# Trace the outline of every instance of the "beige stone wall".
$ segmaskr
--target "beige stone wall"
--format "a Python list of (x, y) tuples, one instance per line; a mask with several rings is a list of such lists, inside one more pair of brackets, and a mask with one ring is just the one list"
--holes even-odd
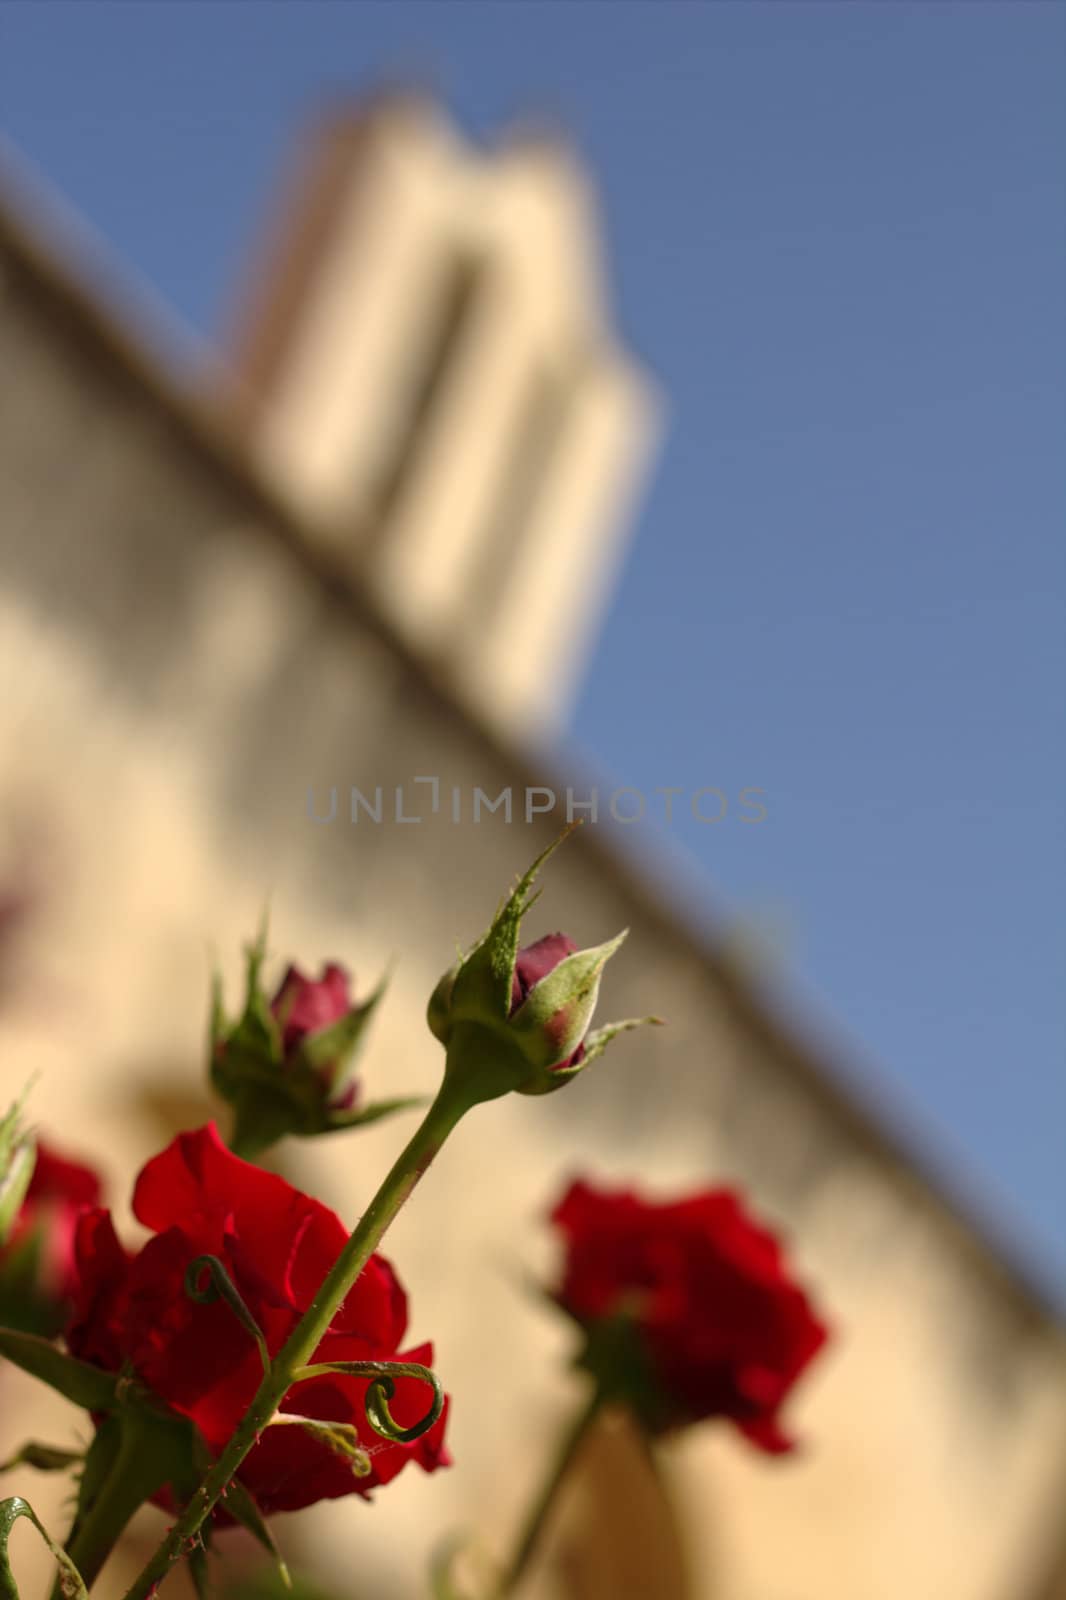
[[(269, 894), (277, 957), (346, 958), (367, 983), (396, 955), (400, 959), (364, 1069), (372, 1096), (432, 1088), (440, 1052), (420, 1021), (427, 993), (456, 946), (482, 929), (505, 883), (551, 837), (553, 823), (453, 825), (444, 813), (415, 825), (345, 821), (343, 795), (434, 774), (469, 791), (542, 781), (433, 689), (352, 594), (300, 550), (296, 531), (190, 410), (171, 401), (56, 287), (35, 286), (13, 241), (0, 255), (0, 800), (3, 816), (33, 819), (50, 890), (23, 961), (32, 978), (0, 1020), (4, 1091), (39, 1069), (34, 1113), (76, 1147), (102, 1150), (123, 1226), (132, 1174), (176, 1116), (190, 1123), (206, 1114), (201, 1075), (207, 974), (215, 949), (235, 985), (239, 951)], [(436, 1338), (439, 1369), (455, 1395), (452, 1473), (401, 1478), (373, 1509), (353, 1501), (278, 1523), (281, 1541), (343, 1586), (346, 1572), (368, 1574), (360, 1594), (415, 1600), (427, 1550), (448, 1528), (476, 1523), (503, 1545), (558, 1418), (573, 1401), (567, 1334), (523, 1288), (524, 1275), (547, 1270), (551, 1250), (539, 1218), (565, 1178), (583, 1170), (663, 1188), (736, 1178), (786, 1234), (839, 1332), (831, 1354), (798, 1398), (795, 1420), (810, 1444), (798, 1460), (768, 1464), (727, 1432), (702, 1428), (668, 1451), (667, 1473), (684, 1509), (695, 1600), (1019, 1600), (1048, 1568), (1066, 1475), (1066, 1361), (1061, 1331), (1038, 1302), (845, 1100), (823, 1082), (800, 1040), (772, 1021), (631, 871), (616, 865), (602, 832), (586, 827), (551, 874), (531, 931), (563, 926), (587, 944), (630, 924), (633, 933), (605, 983), (604, 1014), (663, 1013), (671, 1026), (619, 1044), (603, 1066), (555, 1098), (497, 1102), (464, 1125), (388, 1242), (412, 1295), (413, 1336)], [(286, 1151), (288, 1171), (353, 1219), (403, 1133), (391, 1123), (347, 1140)], [(5, 1372), (3, 1434), (63, 1432), (68, 1416)], [(341, 789), (339, 819), (315, 824), (306, 813), (307, 787)], [(58, 1525), (57, 1491), (19, 1480)]]

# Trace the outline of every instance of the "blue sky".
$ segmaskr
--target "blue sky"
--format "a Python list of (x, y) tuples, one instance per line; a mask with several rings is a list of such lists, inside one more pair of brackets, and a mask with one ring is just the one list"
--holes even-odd
[(670, 396), (671, 426), (628, 567), (574, 717), (571, 739), (620, 784), (766, 789), (767, 823), (675, 826), (669, 843), (696, 854), (717, 904), (729, 915), (782, 929), (782, 979), (839, 1041), (861, 1083), (911, 1128), (1022, 1252), (1066, 1285), (1066, 845), (1064, 825), (1066, 306), (1065, 9), (1051, 4), (324, 4), (53, 4), (0, 4), (0, 127), (186, 321), (208, 336), (221, 327), (289, 139), (322, 94), (411, 79), (437, 90), (471, 133), (490, 136), (522, 112), (547, 114), (568, 129), (601, 185), (618, 323)]

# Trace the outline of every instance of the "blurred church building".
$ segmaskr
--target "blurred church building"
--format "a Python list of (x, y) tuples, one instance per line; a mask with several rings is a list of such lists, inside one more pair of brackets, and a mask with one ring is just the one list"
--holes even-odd
[[(231, 341), (195, 374), (167, 357), (121, 280), (22, 176), (0, 169), (0, 875), (24, 870), (37, 892), (18, 963), (24, 978), (0, 1010), (5, 1095), (35, 1070), (34, 1115), (59, 1143), (105, 1154), (112, 1199), (125, 1228), (132, 1174), (165, 1137), (210, 1116), (203, 1062), (208, 972), (217, 953), (234, 997), (243, 949), (269, 896), (275, 957), (349, 963), (365, 988), (397, 957), (364, 1064), (369, 1097), (430, 1091), (442, 1064), (422, 1016), (436, 977), (485, 925), (506, 885), (559, 830), (564, 804), (521, 810), (526, 792), (561, 796), (575, 784), (557, 740), (609, 599), (663, 418), (657, 386), (614, 328), (594, 184), (564, 139), (537, 130), (475, 148), (429, 99), (395, 94), (324, 116), (297, 153), (241, 293)], [(583, 945), (632, 929), (604, 984), (605, 1014), (665, 1014), (671, 1026), (621, 1041), (603, 1066), (560, 1096), (500, 1100), (464, 1125), (387, 1240), (453, 1402), (450, 1473), (405, 1476), (372, 1506), (342, 1501), (277, 1524), (285, 1553), (342, 1600), (422, 1600), (427, 1556), (451, 1531), (476, 1525), (504, 1549), (575, 1389), (567, 1332), (522, 1286), (550, 1267), (544, 1211), (577, 1171), (666, 1193), (697, 1183), (738, 1183), (782, 1233), (837, 1334), (830, 1353), (796, 1397), (797, 1457), (768, 1463), (725, 1429), (698, 1428), (667, 1449), (660, 1477), (617, 1423), (596, 1435), (529, 1590), (530, 1600), (1047, 1600), (1060, 1594), (1066, 1477), (1066, 1340), (1060, 1311), (856, 1087), (858, 1073), (686, 912), (627, 831), (589, 820), (554, 861), (528, 932), (564, 927)], [(284, 1151), (286, 1173), (353, 1219), (401, 1137), (393, 1123)], [(71, 1414), (4, 1373), (5, 1432), (15, 1411), (35, 1437), (61, 1436)], [(515, 796), (514, 811), (453, 818), (448, 796)], [(132, 1562), (159, 1533), (158, 1513), (145, 1512)]]
[(653, 387), (609, 327), (592, 195), (586, 178), (559, 142), (544, 136), (512, 140), (486, 158), (477, 156), (442, 118), (417, 100), (390, 100), (383, 108), (327, 120), (295, 166), (250, 293), (244, 299), (233, 364), (242, 386), (241, 421), (252, 451), (300, 510), (334, 527), (337, 554), (361, 573), (391, 624), (501, 733), (550, 731), (567, 703), (618, 560), (630, 503), (655, 431)]

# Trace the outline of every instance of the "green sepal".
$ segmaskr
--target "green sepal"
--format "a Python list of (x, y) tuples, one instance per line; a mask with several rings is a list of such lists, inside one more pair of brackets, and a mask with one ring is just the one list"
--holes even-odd
[(505, 1023), (509, 1013), (521, 921), (538, 896), (530, 891), (542, 866), (578, 824), (572, 824), (539, 855), (498, 910), (486, 935), (461, 962), (451, 985), (449, 1013), (454, 1020), (471, 1020), (488, 1024)]
[(115, 1415), (109, 1414), (104, 1416), (95, 1431), (85, 1456), (84, 1467), (79, 1477), (75, 1529), (98, 1496), (118, 1456), (121, 1439), (121, 1424)]
[(549, 1070), (565, 1060), (575, 1052), (588, 1030), (598, 997), (600, 983), (605, 964), (627, 938), (628, 929), (600, 946), (577, 951), (562, 960), (534, 986), (508, 1022), (509, 1031), (519, 1040), (524, 1055), (534, 1069)]
[(83, 1409), (95, 1412), (110, 1410), (115, 1406), (121, 1382), (119, 1378), (64, 1353), (47, 1340), (37, 1335), (7, 1328), (0, 1328), (0, 1354), (43, 1382)]
[(563, 1088), (583, 1071), (586, 1064), (583, 1060), (572, 1067), (531, 1070), (520, 1084), (516, 1086), (516, 1092), (530, 1096), (538, 1096), (554, 1093)]
[(447, 1047), (451, 1031), (451, 1010), (455, 981), (464, 960), (461, 954), (456, 963), (444, 973), (433, 990), (427, 1006), (426, 1017), (427, 1026), (440, 1043)]
[(13, 1103), (0, 1121), (0, 1171), (4, 1162), (9, 1159), (14, 1148), (28, 1136), (22, 1130), (20, 1121), (30, 1086), (28, 1084)]
[(246, 948), (245, 1002), (241, 1016), (233, 1026), (227, 1020), (223, 1005), (221, 980), (216, 971), (212, 984), (210, 1028), (210, 1078), (217, 1091), (227, 1100), (235, 1101), (250, 1077), (253, 1082), (262, 1075), (269, 1084), (282, 1067), (282, 1037), (259, 976), (266, 958), (267, 927), (265, 917), (256, 940)]
[(592, 1376), (606, 1402), (625, 1406), (646, 1433), (655, 1435), (667, 1428), (676, 1417), (677, 1407), (659, 1380), (639, 1327), (633, 1317), (623, 1312), (583, 1326), (584, 1344), (575, 1364)]
[(275, 1414), (268, 1426), (294, 1426), (344, 1460), (355, 1477), (362, 1479), (371, 1475), (373, 1469), (371, 1459), (355, 1425), (350, 1423), (332, 1422), (286, 1412)]
[(85, 1450), (75, 1451), (34, 1441), (27, 1441), (9, 1458), (0, 1465), (0, 1473), (6, 1473), (23, 1464), (43, 1472), (53, 1472), (69, 1470), (85, 1459)]
[(232, 1479), (219, 1502), (232, 1518), (246, 1529), (270, 1555), (283, 1585), (288, 1590), (292, 1590), (292, 1580), (287, 1566), (278, 1549), (271, 1532), (253, 1496), (238, 1479)]
[(66, 1548), (91, 1587), (135, 1512), (165, 1485), (170, 1484), (179, 1496), (192, 1494), (210, 1463), (206, 1449), (192, 1422), (168, 1410), (131, 1380), (123, 1380), (114, 1411), (101, 1420), (88, 1452), (79, 1488), (76, 1515)]
[[(146, 1451), (154, 1450), (167, 1469), (160, 1481), (173, 1481), (180, 1491), (194, 1491), (208, 1462), (199, 1432), (191, 1421), (173, 1412), (132, 1377), (107, 1373), (65, 1353), (43, 1337), (0, 1327), (0, 1354), (86, 1411), (107, 1418), (97, 1431), (88, 1453), (82, 1481), (83, 1494), (92, 1494), (94, 1473), (109, 1471), (108, 1446), (117, 1449), (118, 1424), (138, 1430), (148, 1442), (144, 1447)], [(159, 1486), (155, 1482), (146, 1492), (146, 1499)]]
[(327, 1126), (315, 1131), (327, 1134), (373, 1123), (404, 1111), (426, 1107), (431, 1102), (428, 1096), (405, 1096), (377, 1102), (372, 1102), (363, 1107), (347, 1111), (338, 1111), (330, 1113)]
[[(179, 1505), (193, 1498), (213, 1460), (202, 1436), (191, 1420), (169, 1410), (132, 1380), (125, 1379), (113, 1412), (102, 1419), (88, 1453), (79, 1489), (76, 1518), (68, 1546), (91, 1584), (135, 1510), (168, 1485)], [(196, 1550), (210, 1534), (209, 1524), (198, 1535), (197, 1545), (185, 1554), (192, 1557), (194, 1579), (206, 1575)], [(250, 1517), (239, 1487), (229, 1508), (238, 1521)]]
[[(80, 1406), (102, 1418), (84, 1460), (70, 1548), (93, 1578), (132, 1513), (168, 1483), (180, 1503), (193, 1496), (212, 1460), (200, 1432), (190, 1420), (168, 1409), (132, 1378), (107, 1374), (62, 1353), (42, 1338), (0, 1328), (0, 1353)], [(252, 1532), (278, 1561), (280, 1571), (286, 1573), (261, 1514), (246, 1490), (234, 1479), (223, 1502), (229, 1513)], [(30, 1445), (14, 1459), (57, 1470), (79, 1459), (67, 1453)], [(3, 1589), (4, 1565), (0, 1559), (0, 1600), (18, 1600), (14, 1587)], [(69, 1594), (79, 1600), (84, 1586)]]
[(12, 1233), (32, 1178), (36, 1163), (36, 1143), (32, 1135), (23, 1129), (21, 1119), (24, 1094), (11, 1107), (0, 1122), (0, 1246), (6, 1244)]
[(19, 1593), (10, 1565), (8, 1551), (9, 1540), (15, 1523), (18, 1519), (24, 1517), (31, 1521), (48, 1548), (57, 1566), (59, 1587), (64, 1600), (87, 1600), (87, 1589), (77, 1568), (69, 1556), (51, 1537), (29, 1503), (19, 1496), (14, 1496), (0, 1502), (0, 1600), (20, 1600)]
[(331, 1109), (324, 1103), (320, 1087), (307, 1069), (299, 1067), (287, 1068), (283, 1071), (248, 1070), (242, 1092), (236, 1102), (236, 1122), (229, 1141), (230, 1148), (246, 1159), (255, 1160), (260, 1153), (287, 1136), (311, 1138), (367, 1125), (404, 1111), (424, 1106), (427, 1102), (425, 1096), (406, 1096), (375, 1102), (348, 1110)]
[(603, 1054), (612, 1040), (619, 1034), (644, 1025), (662, 1025), (663, 1019), (650, 1016), (639, 1019), (627, 1019), (592, 1030), (585, 1038), (582, 1059), (572, 1066), (564, 1068), (556, 1067), (533, 1072), (519, 1087), (519, 1092), (530, 1095), (545, 1094), (555, 1092), (581, 1073)]
[(593, 1030), (585, 1037), (582, 1067), (587, 1066), (602, 1055), (613, 1039), (622, 1033), (647, 1025), (664, 1026), (664, 1019), (653, 1015), (640, 1018), (630, 1018), (617, 1021)]

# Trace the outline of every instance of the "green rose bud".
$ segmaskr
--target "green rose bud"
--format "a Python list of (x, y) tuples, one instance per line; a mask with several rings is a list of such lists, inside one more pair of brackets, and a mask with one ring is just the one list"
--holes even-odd
[(263, 987), (261, 975), (266, 956), (264, 932), (248, 952), (244, 1009), (234, 1022), (225, 1017), (219, 984), (215, 984), (210, 1031), (210, 1079), (215, 1090), (234, 1107), (236, 1123), (229, 1144), (236, 1153), (252, 1160), (285, 1135), (308, 1137), (356, 1126), (420, 1103), (410, 1097), (363, 1105), (355, 1070), (367, 1025), (384, 991), (384, 982), (363, 1002), (352, 1001), (348, 973), (338, 963), (329, 963), (316, 980), (290, 964), (272, 998)]
[(530, 1095), (555, 1091), (597, 1057), (616, 1033), (654, 1019), (627, 1020), (590, 1032), (603, 970), (626, 936), (625, 931), (602, 945), (580, 951), (567, 935), (554, 932), (523, 948), (517, 947), (521, 920), (531, 901), (530, 890), (540, 866), (555, 847), (554, 843), (525, 874), (480, 943), (441, 978), (430, 998), (426, 1018), (431, 1031), (448, 1050), (446, 1073), (464, 1081), (473, 1099), (491, 1099), (513, 1090)]

